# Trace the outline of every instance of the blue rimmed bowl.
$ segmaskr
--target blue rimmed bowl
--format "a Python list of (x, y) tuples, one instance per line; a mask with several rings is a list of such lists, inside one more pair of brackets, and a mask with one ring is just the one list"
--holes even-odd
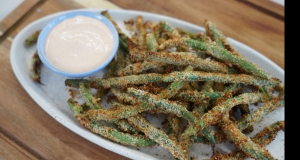
[[(71, 78), (77, 78), (89, 76), (94, 74), (105, 68), (111, 61), (114, 57), (115, 56), (118, 49), (119, 43), (119, 38), (118, 33), (116, 29), (109, 19), (108, 19), (100, 14), (94, 12), (86, 11), (72, 11), (74, 12), (69, 12), (65, 14), (61, 15), (53, 20), (44, 27), (40, 33), (37, 43), (37, 49), (39, 57), (44, 65), (52, 71), (58, 74)], [(45, 48), (45, 44), (49, 35), (54, 27), (61, 23), (65, 20), (67, 19), (76, 17), (77, 16), (84, 16), (98, 20), (106, 25), (111, 32), (112, 33), (113, 41), (113, 46), (110, 53), (109, 52), (109, 56), (107, 56), (105, 60), (101, 60), (102, 62), (97, 66), (89, 70), (75, 72), (65, 71), (56, 67), (49, 61)]]

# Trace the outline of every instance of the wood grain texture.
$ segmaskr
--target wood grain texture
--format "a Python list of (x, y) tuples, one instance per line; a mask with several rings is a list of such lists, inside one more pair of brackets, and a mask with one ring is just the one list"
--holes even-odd
[(34, 151), (29, 152), (27, 151), (24, 152), (23, 145), (19, 143), (18, 142), (14, 136), (3, 128), (0, 128), (0, 160), (2, 157), (6, 157), (6, 159), (25, 159), (23, 160), (31, 159), (35, 159), (39, 158), (37, 156), (32, 154)]
[(5, 136), (7, 135), (3, 135), (3, 131), (1, 129), (0, 134), (0, 159), (4, 158), (7, 159), (20, 159), (27, 160), (34, 159), (34, 157), (30, 155), (27, 154), (27, 152), (22, 152), (22, 149), (18, 149), (21, 148), (17, 145), (13, 145), (15, 144), (10, 142), (12, 141)]
[(24, 15), (35, 5), (37, 4), (39, 0), (24, 0), (22, 3), (1, 21), (0, 22), (0, 36), (1, 36), (16, 22)]
[(176, 18), (201, 26), (203, 26), (205, 18), (212, 21), (225, 35), (249, 46), (262, 54), (274, 62), (279, 66), (284, 69), (284, 21), (279, 19), (278, 18), (261, 11), (254, 7), (240, 1), (224, 0), (221, 1), (217, 0), (188, 0), (190, 1), (180, 0), (172, 1), (172, 3), (160, 0), (109, 0), (112, 2), (125, 9), (145, 11), (165, 15)]
[(285, 13), (284, 10), (284, 6), (281, 5), (273, 2), (269, 0), (246, 0), (247, 2), (252, 3), (252, 4), (267, 10), (282, 17), (284, 17)]
[(0, 81), (0, 159), (6, 160), (25, 159), (47, 159), (52, 160), (65, 159), (87, 159), (91, 160), (96, 159), (107, 160), (112, 159), (125, 160), (129, 159), (105, 149), (81, 137), (62, 125), (44, 111), (26, 92), (16, 78), (10, 64), (10, 47), (14, 36), (23, 28), (30, 23), (47, 15), (57, 12), (77, 8), (81, 8), (81, 6), (73, 2), (69, 3), (59, 0), (50, 0), (46, 1), (42, 1), (33, 8), (0, 38), (0, 74), (2, 75)]

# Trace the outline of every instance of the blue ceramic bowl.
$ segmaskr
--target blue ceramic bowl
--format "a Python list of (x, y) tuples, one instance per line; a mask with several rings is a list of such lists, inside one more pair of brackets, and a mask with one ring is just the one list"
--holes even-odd
[[(116, 29), (110, 20), (100, 14), (92, 12), (86, 11), (76, 11), (72, 12), (69, 12), (62, 15), (61, 15), (53, 20), (44, 27), (40, 33), (37, 43), (37, 49), (39, 57), (44, 65), (51, 70), (56, 73), (67, 77), (74, 78), (78, 78), (92, 75), (101, 70), (105, 68), (115, 56), (118, 49), (119, 43), (119, 37)], [(45, 50), (45, 43), (50, 32), (54, 27), (66, 19), (75, 17), (76, 16), (85, 16), (96, 19), (100, 21), (106, 25), (110, 30), (112, 32), (114, 44), (111, 52), (107, 59), (101, 64), (95, 68), (94, 69), (83, 72), (76, 73), (72, 73), (64, 71), (58, 69), (52, 65), (51, 64), (47, 58)]]

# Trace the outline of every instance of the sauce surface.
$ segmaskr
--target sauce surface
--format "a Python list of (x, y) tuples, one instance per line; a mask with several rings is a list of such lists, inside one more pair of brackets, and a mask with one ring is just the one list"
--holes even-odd
[(66, 72), (79, 73), (86, 71), (91, 70), (95, 68), (105, 61), (109, 56), (112, 50), (114, 44), (112, 34), (108, 27), (102, 22), (96, 19), (84, 16), (75, 16), (75, 17), (67, 19), (63, 21), (54, 27), (50, 32), (46, 40), (45, 45), (45, 49), (46, 55), (52, 65), (58, 69)]

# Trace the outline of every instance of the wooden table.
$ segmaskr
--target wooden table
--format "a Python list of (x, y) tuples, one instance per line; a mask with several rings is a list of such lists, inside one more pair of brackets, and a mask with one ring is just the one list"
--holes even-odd
[(38, 106), (22, 87), (16, 78), (11, 67), (10, 60), (10, 47), (15, 36), (27, 25), (37, 19), (56, 12), (72, 9), (81, 8), (119, 8), (146, 11), (165, 15), (177, 18), (202, 26), (205, 19), (211, 20), (222, 30), (225, 35), (243, 43), (258, 51), (273, 61), (284, 70), (284, 7), (267, 0), (260, 1), (256, 0), (238, 0), (234, 1), (230, 0), (212, 0), (208, 1), (192, 0), (179, 0), (173, 1), (153, 0), (126, 0), (94, 1), (90, 0), (86, 1), (82, 0), (40, 0), (40, 2), (32, 8), (0, 38), (0, 127), (0, 159), (7, 160), (14, 159), (99, 159), (103, 160), (110, 159), (129, 159), (98, 146), (77, 135), (59, 123)]

